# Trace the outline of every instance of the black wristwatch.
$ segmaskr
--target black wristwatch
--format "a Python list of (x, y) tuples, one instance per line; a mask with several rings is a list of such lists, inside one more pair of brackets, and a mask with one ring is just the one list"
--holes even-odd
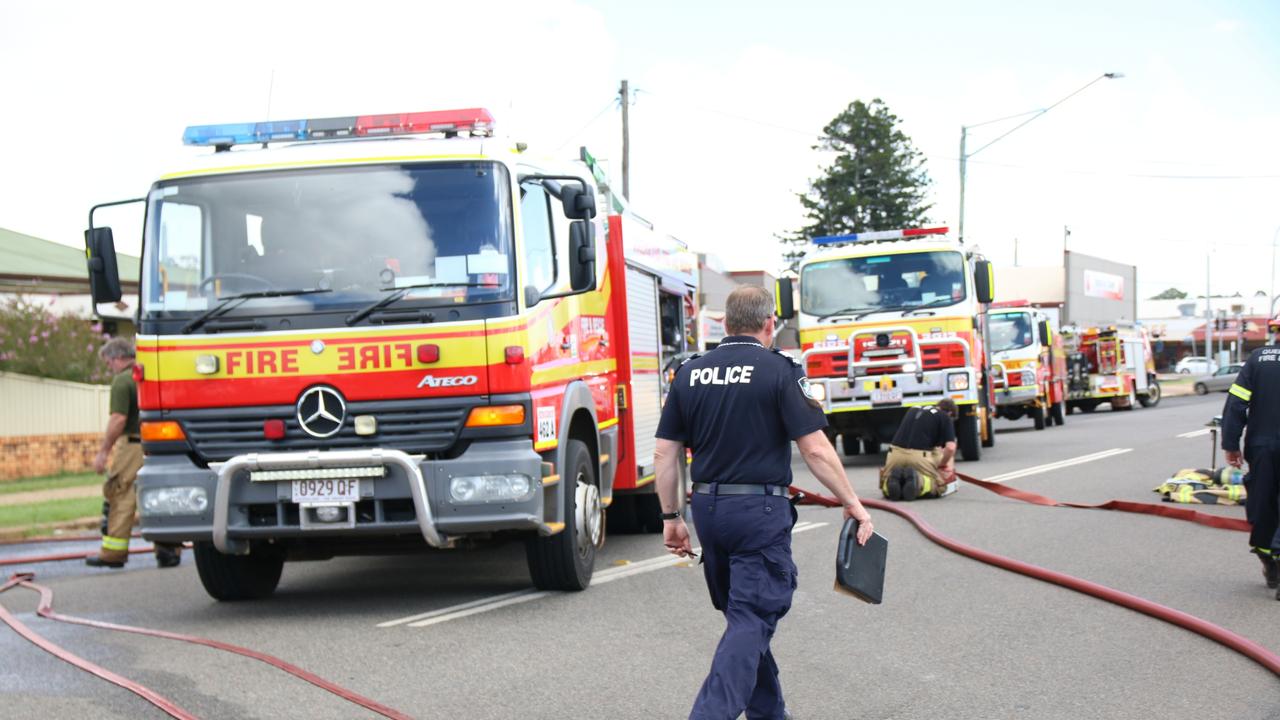
[(677, 512), (673, 512), (671, 513), (660, 513), (660, 517), (662, 521), (681, 519), (681, 513)]

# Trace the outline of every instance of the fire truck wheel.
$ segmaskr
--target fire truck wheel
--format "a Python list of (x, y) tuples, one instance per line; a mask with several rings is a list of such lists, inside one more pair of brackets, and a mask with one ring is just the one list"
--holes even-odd
[(1065, 401), (1060, 400), (1059, 402), (1054, 404), (1050, 410), (1050, 419), (1056, 426), (1063, 426), (1065, 423), (1065, 417), (1067, 413)]
[(1162, 390), (1157, 381), (1150, 380), (1147, 394), (1139, 395), (1138, 399), (1142, 406), (1147, 408), (1156, 406), (1160, 401), (1162, 397)]
[(1081, 411), (1085, 413), (1091, 413), (1095, 411), (1097, 407), (1098, 401), (1092, 400), (1087, 401), (1082, 401), (1078, 406)]
[(597, 544), (603, 530), (599, 494), (592, 460), (586, 444), (579, 440), (571, 439), (566, 449), (566, 472), (562, 474), (565, 526), (559, 533), (546, 537), (533, 537), (526, 542), (527, 563), (533, 583), (538, 590), (582, 591), (588, 587), (592, 575)]
[(878, 455), (881, 451), (881, 443), (875, 439), (868, 439), (864, 438), (862, 442), (863, 450), (864, 453), (870, 455)]
[(962, 459), (968, 461), (978, 461), (981, 455), (980, 439), (978, 421), (976, 414), (962, 414), (955, 422), (958, 448)]
[(199, 577), (207, 593), (218, 601), (231, 601), (257, 599), (272, 595), (280, 579), (285, 558), (283, 552), (272, 546), (254, 544), (249, 555), (227, 555), (220, 552), (210, 542), (196, 542), (193, 550)]
[(1037, 406), (1030, 409), (1029, 413), (1033, 421), (1035, 430), (1044, 430), (1046, 426), (1046, 415), (1044, 407)]
[(841, 442), (843, 446), (844, 455), (851, 457), (858, 456), (861, 452), (861, 439), (855, 433), (843, 433), (841, 436)]

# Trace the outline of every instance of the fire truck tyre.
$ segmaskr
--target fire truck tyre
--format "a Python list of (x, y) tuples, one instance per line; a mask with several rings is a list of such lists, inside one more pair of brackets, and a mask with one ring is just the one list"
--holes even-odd
[(1066, 405), (1065, 401), (1059, 401), (1050, 408), (1050, 419), (1056, 426), (1063, 426), (1065, 422), (1065, 416), (1067, 413)]
[(863, 451), (865, 454), (872, 455), (878, 455), (881, 451), (881, 443), (876, 439), (864, 438), (862, 441)]
[(1091, 413), (1095, 411), (1099, 401), (1091, 400), (1089, 401), (1082, 401), (1078, 406), (1081, 411), (1085, 413)]
[[(587, 588), (592, 576), (597, 545), (602, 531), (599, 494), (593, 464), (586, 443), (572, 438), (568, 444), (565, 456), (566, 472), (562, 474), (565, 526), (559, 533), (546, 537), (533, 537), (526, 542), (527, 563), (533, 583), (538, 590), (580, 591)], [(583, 505), (579, 513), (579, 500)]]
[(1033, 421), (1035, 430), (1039, 431), (1045, 429), (1046, 425), (1046, 417), (1045, 408), (1037, 406), (1029, 409), (1029, 414)]
[(855, 433), (843, 433), (841, 437), (841, 441), (845, 455), (851, 457), (861, 454), (861, 440)]
[(976, 461), (980, 459), (981, 453), (978, 420), (975, 414), (967, 414), (959, 416), (955, 423), (958, 448), (962, 459), (968, 461)]
[(1206, 395), (1208, 391), (1207, 386), (1203, 383), (1197, 382), (1194, 387), (1194, 390), (1197, 395)]
[[(1158, 382), (1150, 379), (1147, 393), (1137, 397), (1143, 407), (1148, 408), (1158, 405), (1162, 397), (1162, 390)], [(1205, 394), (1201, 393), (1197, 389), (1198, 394)]]
[(196, 542), (193, 550), (197, 569), (202, 584), (209, 595), (218, 601), (232, 601), (257, 599), (269, 596), (274, 592), (280, 579), (285, 558), (284, 553), (277, 548), (255, 544), (248, 555), (227, 555), (220, 552), (209, 542)]

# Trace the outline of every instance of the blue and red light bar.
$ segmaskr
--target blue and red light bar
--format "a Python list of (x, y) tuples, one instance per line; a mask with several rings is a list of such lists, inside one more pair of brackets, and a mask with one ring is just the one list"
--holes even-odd
[(469, 132), (474, 135), (491, 135), (495, 120), (487, 109), (480, 108), (468, 109), (298, 120), (194, 126), (187, 127), (183, 135), (185, 145), (225, 147), (243, 144), (257, 144), (273, 142), (432, 133), (454, 134), (460, 132)]
[(929, 228), (915, 228), (881, 231), (875, 231), (835, 236), (814, 237), (812, 243), (819, 245), (831, 245), (848, 243), (906, 239), (921, 236), (946, 234), (950, 228), (945, 226)]

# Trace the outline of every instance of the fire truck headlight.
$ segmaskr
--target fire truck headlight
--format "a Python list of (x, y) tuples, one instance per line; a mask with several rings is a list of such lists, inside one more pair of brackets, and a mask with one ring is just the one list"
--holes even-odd
[(463, 476), (452, 478), (450, 484), (450, 496), (455, 503), (462, 504), (498, 502), (513, 502), (527, 500), (532, 496), (534, 487), (532, 479), (527, 475), (517, 473), (504, 475)]
[(1036, 384), (1036, 374), (1034, 370), (1022, 370), (1022, 384), (1027, 386)]
[(950, 373), (947, 378), (947, 389), (950, 391), (963, 391), (969, 389), (969, 378), (967, 373)]
[(207, 492), (203, 487), (165, 487), (144, 489), (141, 493), (141, 514), (150, 516), (199, 515), (209, 507)]

